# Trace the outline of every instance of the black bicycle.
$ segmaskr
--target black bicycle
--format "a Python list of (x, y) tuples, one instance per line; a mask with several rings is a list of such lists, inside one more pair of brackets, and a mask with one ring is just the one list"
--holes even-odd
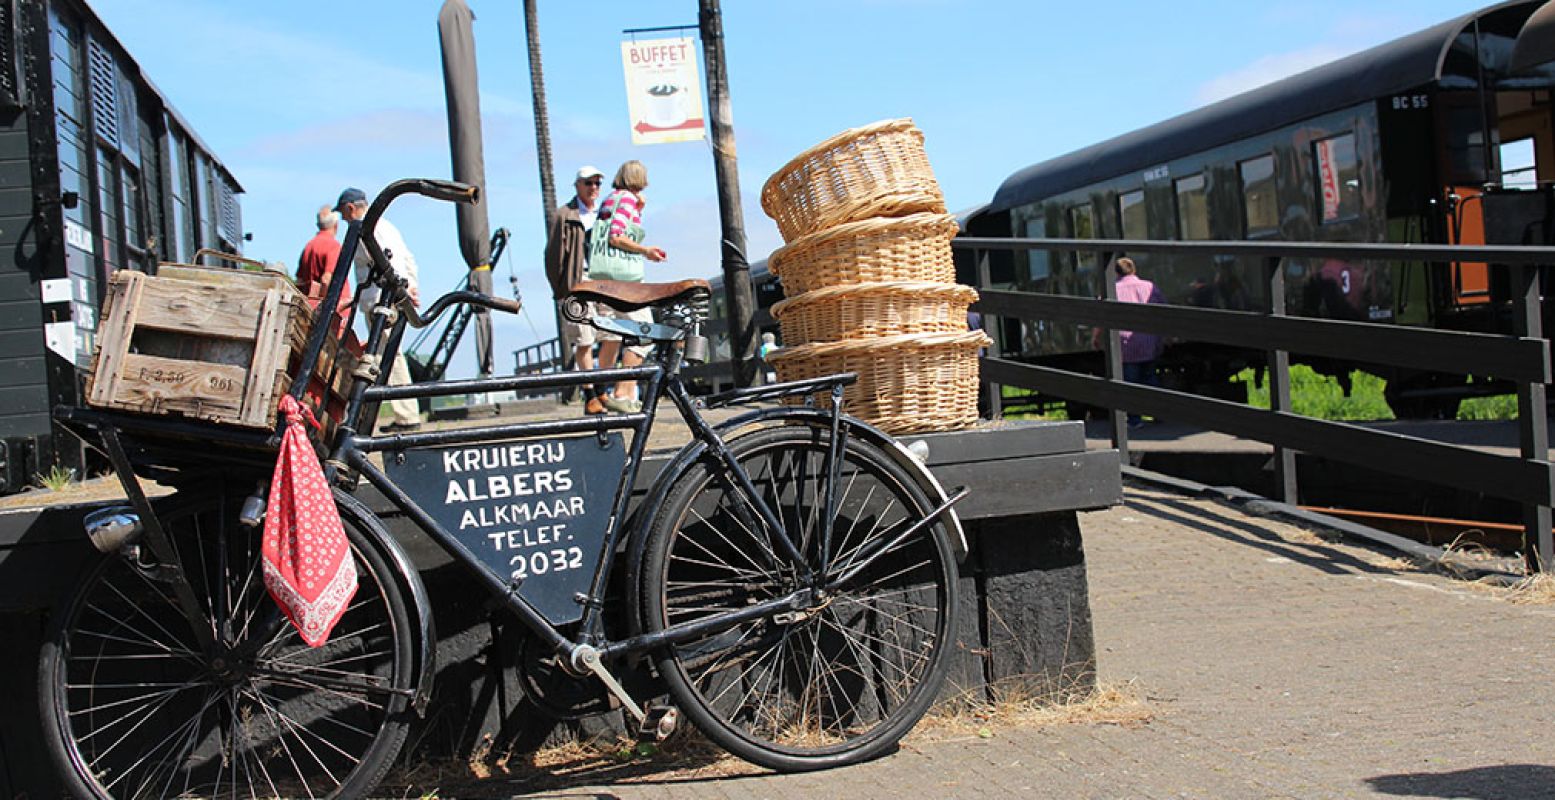
[[(654, 347), (641, 367), (386, 387), (384, 369), (407, 325), (424, 326), (456, 302), (515, 312), (518, 304), (464, 291), (444, 296), (419, 315), (371, 232), (390, 201), (406, 193), (474, 203), (475, 189), (444, 181), (407, 180), (391, 185), (349, 231), (322, 309), (336, 307), (356, 246), (366, 247), (375, 265), (370, 282), (382, 289), (341, 423), (322, 454), (359, 573), (359, 591), (324, 646), (306, 647), (263, 589), (259, 550), (266, 485), (279, 436), (156, 417), (62, 407), (56, 418), (108, 453), (130, 504), (91, 515), (87, 532), (105, 554), (64, 601), (43, 650), (40, 683), (45, 734), (72, 795), (84, 797), (362, 796), (384, 777), (428, 697), (436, 652), (429, 597), (408, 556), (377, 515), (348, 491), (364, 479), (461, 563), (534, 635), (525, 661), (551, 685), (571, 679), (619, 702), (645, 730), (665, 734), (684, 713), (713, 743), (773, 770), (811, 770), (853, 763), (885, 753), (918, 721), (938, 695), (955, 631), (957, 561), (966, 549), (950, 496), (901, 444), (841, 411), (846, 375), (733, 391), (695, 401), (679, 378), (681, 364), (704, 358), (705, 281), (656, 284), (583, 283), (566, 301), (566, 315)], [(621, 379), (645, 384), (641, 412), (371, 436), (378, 403), (391, 399), (560, 388)], [(662, 399), (689, 425), (692, 438), (629, 507), (649, 431)], [(320, 314), (291, 385), (300, 399), (329, 331)], [(589, 313), (592, 304), (656, 310), (658, 322), (641, 324)], [(720, 424), (706, 423), (699, 410), (773, 400)], [(627, 690), (621, 676), (644, 662), (658, 681), (650, 689)], [(148, 501), (137, 475), (177, 489), (169, 497)]]

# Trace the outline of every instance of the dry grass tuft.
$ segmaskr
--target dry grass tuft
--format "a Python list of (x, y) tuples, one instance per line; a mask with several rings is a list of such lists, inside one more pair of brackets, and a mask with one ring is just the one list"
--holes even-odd
[(1525, 605), (1546, 605), (1555, 604), (1555, 576), (1548, 573), (1538, 573), (1524, 578), (1510, 587), (1503, 590), (1504, 599), (1514, 604)]
[(1120, 683), (1100, 685), (1093, 691), (1064, 692), (1057, 695), (1031, 696), (1007, 691), (998, 701), (977, 703), (954, 702), (941, 706), (924, 718), (914, 730), (912, 737), (934, 740), (955, 738), (969, 734), (987, 739), (1001, 730), (1075, 724), (1137, 726), (1149, 723), (1155, 716), (1141, 688), (1133, 680)]

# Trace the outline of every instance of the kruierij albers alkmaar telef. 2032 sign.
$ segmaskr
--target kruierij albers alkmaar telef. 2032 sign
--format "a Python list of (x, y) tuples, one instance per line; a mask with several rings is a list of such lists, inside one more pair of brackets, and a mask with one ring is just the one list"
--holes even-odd
[(391, 479), (458, 541), (476, 560), (506, 583), (519, 582), (519, 594), (555, 625), (579, 620), (583, 609), (574, 596), (587, 591), (602, 549), (616, 487), (625, 469), (626, 451), (620, 432), (606, 435), (418, 449), (386, 454), (385, 467)]

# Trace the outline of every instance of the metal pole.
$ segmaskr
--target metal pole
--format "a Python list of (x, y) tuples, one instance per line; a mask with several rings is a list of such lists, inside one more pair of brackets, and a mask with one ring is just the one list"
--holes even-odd
[[(1288, 350), (1275, 350), (1267, 352), (1268, 379), (1271, 413), (1289, 413), (1292, 409), (1289, 373), (1290, 362)], [(1275, 486), (1275, 494), (1282, 502), (1293, 505), (1298, 503), (1298, 490), (1294, 451), (1275, 445), (1273, 454)], [(1262, 260), (1267, 295), (1264, 306), (1266, 313), (1273, 317), (1283, 317), (1286, 312), (1285, 281), (1279, 258), (1270, 257)]]
[[(1104, 375), (1111, 382), (1123, 383), (1125, 379), (1121, 348), (1121, 335), (1117, 329), (1108, 329), (1103, 341)], [(1127, 423), (1128, 411), (1118, 408), (1108, 408), (1107, 417), (1113, 446), (1118, 451), (1121, 464), (1131, 465), (1129, 434)], [(1112, 259), (1108, 253), (1098, 253), (1097, 261), (1102, 264), (1102, 280), (1103, 298), (1109, 301), (1117, 301), (1116, 282), (1110, 275)]]
[[(524, 0), (526, 35), (531, 81), (531, 87), (543, 209), (543, 231), (549, 232), (551, 218), (557, 208), (552, 157), (537, 14), (537, 0)], [(564, 348), (559, 370), (566, 370), (572, 366), (569, 362), (570, 348)], [(562, 320), (558, 309), (556, 317), (557, 341), (563, 344)]]
[(706, 65), (710, 124), (722, 235), (722, 262), (731, 344), (731, 363), (735, 387), (748, 387), (754, 382), (755, 333), (753, 323), (754, 299), (747, 258), (729, 91), (724, 55), (721, 13), (718, 0), (699, 0), (699, 27)]
[[(1527, 461), (1546, 461), (1549, 441), (1545, 383), (1536, 381), (1519, 381), (1517, 385), (1520, 456)], [(1539, 267), (1527, 265), (1511, 266), (1514, 292), (1513, 301), (1514, 331), (1520, 338), (1543, 339), (1539, 274)], [(1555, 545), (1552, 541), (1552, 511), (1549, 505), (1524, 504), (1523, 511), (1525, 546), (1529, 570), (1555, 571)]]
[(548, 230), (550, 218), (557, 206), (555, 189), (547, 107), (536, 6), (538, 0), (524, 0), (526, 34), (531, 81), (531, 86), (543, 207), (543, 220)]

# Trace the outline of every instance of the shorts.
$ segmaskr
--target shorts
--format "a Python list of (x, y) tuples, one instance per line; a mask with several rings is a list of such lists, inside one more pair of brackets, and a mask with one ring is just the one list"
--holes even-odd
[[(652, 324), (654, 320), (652, 308), (643, 308), (628, 312), (622, 312), (602, 303), (596, 303), (591, 311), (592, 315)], [(613, 333), (600, 330), (590, 325), (584, 325), (596, 340), (601, 342), (621, 340), (621, 336)], [(641, 344), (624, 348), (628, 351), (645, 358), (652, 352), (652, 344)]]
[(564, 317), (560, 317), (560, 328), (564, 346), (568, 349), (574, 349), (585, 346), (591, 347), (597, 342), (597, 330), (591, 325), (571, 322)]

